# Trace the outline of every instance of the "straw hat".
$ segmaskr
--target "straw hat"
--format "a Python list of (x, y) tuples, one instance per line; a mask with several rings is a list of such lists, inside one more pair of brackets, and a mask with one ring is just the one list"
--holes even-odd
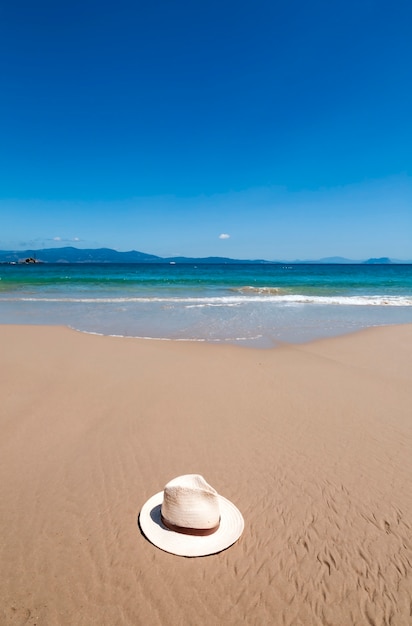
[(235, 505), (215, 491), (200, 475), (191, 474), (178, 477), (169, 482), (162, 491), (151, 497), (142, 507), (139, 517), (140, 528), (149, 541), (166, 552), (182, 556), (192, 557), (210, 555), (221, 551), (227, 548), (237, 541), (243, 531), (244, 523), (243, 517)]

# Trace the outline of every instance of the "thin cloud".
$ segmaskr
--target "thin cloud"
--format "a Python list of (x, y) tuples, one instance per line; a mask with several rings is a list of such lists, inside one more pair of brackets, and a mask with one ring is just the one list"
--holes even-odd
[(66, 243), (79, 242), (81, 241), (81, 238), (77, 237), (68, 238), (59, 236), (55, 236), (57, 237), (53, 237), (53, 238), (51, 241), (62, 243)]
[(219, 239), (223, 240), (231, 238), (230, 237), (230, 235), (225, 233), (223, 233), (219, 235)]

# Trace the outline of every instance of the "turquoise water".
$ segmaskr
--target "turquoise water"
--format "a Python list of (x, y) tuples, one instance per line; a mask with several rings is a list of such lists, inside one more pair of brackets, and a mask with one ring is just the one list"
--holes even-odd
[(85, 332), (165, 339), (186, 339), (225, 342), (244, 342), (251, 345), (273, 346), (279, 341), (299, 342), (348, 332), (369, 326), (412, 322), (412, 265), (367, 265), (209, 264), (136, 264), (124, 265), (90, 264), (60, 265), (38, 264), (34, 265), (0, 265), (0, 323), (49, 324), (64, 324)]

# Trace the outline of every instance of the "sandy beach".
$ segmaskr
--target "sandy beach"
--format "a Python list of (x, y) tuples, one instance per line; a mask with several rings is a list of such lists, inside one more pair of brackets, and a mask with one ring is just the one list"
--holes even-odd
[[(240, 625), (376, 625), (409, 626), (412, 622), (412, 325), (376, 328), (343, 337), (267, 350), (201, 343), (141, 340), (87, 335), (62, 327), (0, 325), (0, 481), (0, 623), (6, 625)], [(245, 531), (237, 544), (217, 555), (193, 559), (174, 556), (152, 546), (139, 531), (138, 514), (143, 503), (177, 475), (197, 472), (241, 510), (245, 520)]]

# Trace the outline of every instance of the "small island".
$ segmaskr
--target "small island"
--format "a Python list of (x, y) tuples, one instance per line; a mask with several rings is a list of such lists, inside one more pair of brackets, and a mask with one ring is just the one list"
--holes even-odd
[(37, 264), (42, 263), (42, 261), (35, 259), (37, 258), (31, 257), (26, 258), (21, 260), (19, 260), (19, 264)]

